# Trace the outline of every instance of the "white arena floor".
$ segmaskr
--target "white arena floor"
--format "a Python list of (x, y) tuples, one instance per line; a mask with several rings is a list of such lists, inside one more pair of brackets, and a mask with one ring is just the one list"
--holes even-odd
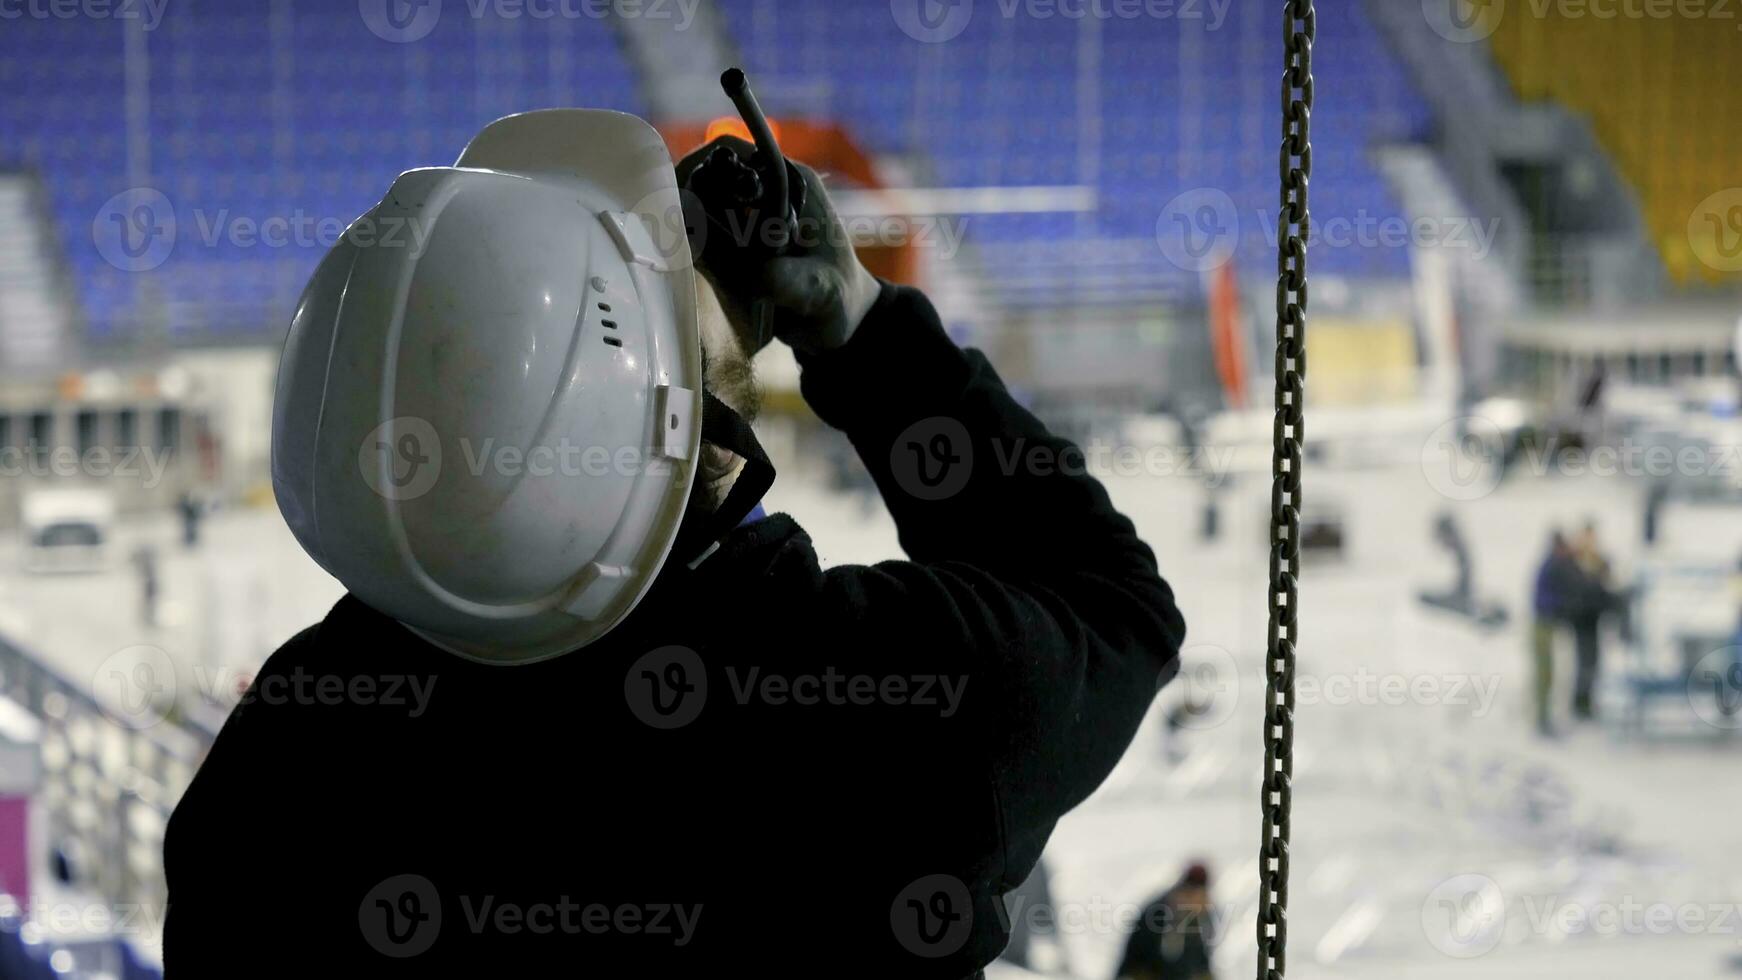
[[(1550, 525), (1595, 519), (1623, 577), (1642, 566), (1638, 485), (1611, 477), (1523, 479), (1473, 502), (1448, 501), (1412, 461), (1362, 470), (1308, 469), (1309, 502), (1335, 505), (1345, 515), (1346, 553), (1305, 570), (1294, 804), (1290, 977), (1742, 977), (1742, 737), (1725, 738), (1684, 699), (1665, 700), (1655, 718), (1680, 737), (1640, 740), (1609, 726), (1566, 727), (1565, 737), (1545, 743), (1533, 733), (1526, 643), (1528, 587)], [(1042, 966), (1061, 976), (1109, 978), (1130, 916), (1195, 857), (1211, 865), (1217, 918), (1225, 924), (1217, 975), (1251, 974), (1258, 831), (1267, 480), (1246, 476), (1227, 497), (1219, 541), (1197, 542), (1201, 488), (1183, 477), (1109, 479), (1113, 494), (1156, 549), (1190, 623), (1185, 677), (1164, 692), (1146, 730), (1104, 788), (1060, 824), (1047, 857), (1061, 929), (1040, 941)], [(20, 573), (13, 543), (0, 553), (0, 628), (70, 675), (97, 679), (115, 651), (142, 643), (168, 652), (183, 690), (221, 689), (252, 668), (281, 641), (322, 615), (341, 590), (300, 552), (271, 509), (214, 514), (199, 551), (182, 551), (172, 519), (127, 525), (115, 569), (104, 576), (36, 577)], [(789, 473), (768, 501), (808, 527), (829, 564), (897, 556), (894, 532), (884, 513)], [(1414, 593), (1448, 583), (1451, 563), (1430, 541), (1430, 522), (1443, 509), (1459, 520), (1475, 558), (1477, 590), (1508, 605), (1512, 621), (1492, 634), (1418, 603)], [(1670, 512), (1660, 553), (1686, 564), (1733, 567), (1742, 547), (1742, 512), (1682, 506)], [(157, 541), (165, 564), (162, 625), (141, 626), (137, 578), (124, 557), (143, 541)], [(1736, 622), (1737, 598), (1672, 601), (1647, 635), (1678, 615), (1719, 625)], [(1159, 716), (1190, 688), (1209, 706), (1169, 744)], [(1625, 655), (1610, 636), (1606, 678), (1619, 679)], [(1604, 687), (1601, 707), (1613, 717), (1623, 696), (1618, 683)], [(1562, 639), (1560, 681), (1570, 679), (1570, 640)]]

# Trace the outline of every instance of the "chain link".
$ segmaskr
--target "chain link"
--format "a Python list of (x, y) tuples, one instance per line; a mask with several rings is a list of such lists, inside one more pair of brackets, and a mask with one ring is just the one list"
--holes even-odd
[(1257, 980), (1281, 980), (1286, 970), (1286, 960), (1294, 695), (1298, 612), (1299, 530), (1302, 458), (1306, 312), (1308, 304), (1306, 242), (1309, 236), (1308, 184), (1311, 171), (1310, 113), (1313, 102), (1312, 49), (1316, 28), (1314, 0), (1284, 0), (1285, 69), (1281, 87), (1283, 138), (1280, 150), (1281, 212), (1278, 235), (1278, 272), (1271, 520), (1264, 746), (1259, 902), (1257, 924)]

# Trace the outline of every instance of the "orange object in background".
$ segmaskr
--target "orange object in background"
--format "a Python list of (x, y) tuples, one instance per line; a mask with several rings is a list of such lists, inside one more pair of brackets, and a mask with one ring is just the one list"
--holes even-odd
[[(798, 119), (779, 121), (770, 117), (769, 126), (785, 155), (816, 170), (831, 187), (844, 186), (859, 190), (882, 190), (887, 185), (879, 178), (873, 161), (838, 124)], [(910, 240), (899, 245), (861, 243), (855, 247), (862, 263), (874, 275), (900, 284), (919, 285), (917, 256)], [(734, 116), (722, 116), (707, 123), (669, 124), (658, 126), (675, 160), (679, 159), (721, 135), (732, 135), (749, 141), (750, 135), (743, 121)]]
[[(722, 116), (709, 123), (705, 132), (702, 143), (710, 142), (722, 135), (731, 135), (752, 143), (755, 140), (743, 120), (735, 116)], [(767, 120), (769, 128), (777, 143), (781, 143), (784, 152), (781, 127), (777, 121), (771, 119)]]
[(1237, 410), (1244, 409), (1248, 404), (1247, 373), (1240, 301), (1232, 260), (1228, 261), (1209, 273), (1209, 320), (1212, 354), (1216, 370), (1230, 408)]

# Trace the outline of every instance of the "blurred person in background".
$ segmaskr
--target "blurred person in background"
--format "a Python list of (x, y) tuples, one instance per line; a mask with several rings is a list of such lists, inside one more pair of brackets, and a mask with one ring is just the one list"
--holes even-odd
[(197, 547), (199, 543), (201, 521), (205, 514), (205, 505), (199, 497), (190, 492), (184, 492), (178, 497), (176, 507), (181, 521), (183, 545), (187, 549), (191, 550)]
[(1537, 567), (1532, 593), (1533, 622), (1531, 629), (1531, 649), (1533, 665), (1533, 689), (1536, 724), (1539, 734), (1550, 737), (1555, 733), (1551, 700), (1554, 675), (1555, 639), (1561, 627), (1567, 625), (1584, 589), (1583, 578), (1571, 545), (1559, 529), (1551, 530), (1547, 552)]
[(131, 558), (138, 576), (140, 591), (140, 623), (147, 628), (155, 628), (159, 623), (160, 592), (161, 588), (158, 555), (156, 549), (147, 543), (135, 549)]
[(1607, 616), (1619, 614), (1623, 597), (1611, 589), (1611, 565), (1601, 546), (1594, 521), (1587, 520), (1573, 540), (1572, 550), (1579, 574), (1576, 584), (1575, 599), (1568, 607), (1568, 621), (1572, 629), (1576, 659), (1572, 711), (1576, 720), (1587, 721), (1595, 718), (1594, 693), (1600, 672), (1602, 624)]
[(1211, 949), (1216, 941), (1214, 916), (1209, 893), (1210, 875), (1203, 863), (1192, 863), (1175, 885), (1144, 907), (1133, 927), (1115, 980), (1212, 980)]

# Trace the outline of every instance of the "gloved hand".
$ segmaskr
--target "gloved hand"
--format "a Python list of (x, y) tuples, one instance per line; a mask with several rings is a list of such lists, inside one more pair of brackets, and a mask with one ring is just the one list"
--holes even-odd
[[(752, 263), (730, 259), (746, 255), (740, 245), (755, 249), (757, 244), (718, 240), (732, 235), (731, 228), (709, 227), (697, 257), (698, 267), (718, 294), (721, 304), (747, 350), (753, 353), (761, 347), (752, 315), (754, 300), (766, 297), (773, 305), (773, 336), (799, 351), (815, 353), (845, 345), (880, 293), (880, 284), (861, 264), (816, 172), (804, 164), (791, 161), (805, 182), (804, 205), (790, 246), (783, 255)], [(679, 187), (687, 187), (689, 176), (718, 145), (728, 145), (746, 160), (754, 153), (753, 143), (724, 134), (686, 156), (676, 167)]]

